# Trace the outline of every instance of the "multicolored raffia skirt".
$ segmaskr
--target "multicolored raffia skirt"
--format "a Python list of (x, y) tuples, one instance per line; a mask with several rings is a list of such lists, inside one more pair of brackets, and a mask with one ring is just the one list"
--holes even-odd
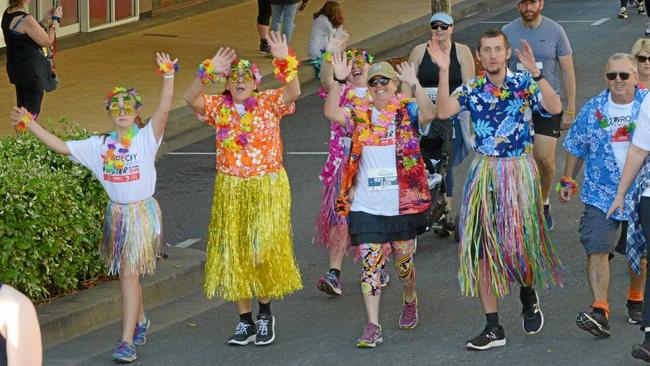
[[(348, 231), (348, 227), (347, 218), (340, 215), (335, 211), (335, 206), (342, 178), (343, 167), (341, 165), (336, 171), (334, 179), (329, 183), (323, 182), (322, 200), (318, 216), (316, 221), (315, 230), (313, 241), (317, 248), (326, 249), (330, 252), (341, 254), (347, 253), (351, 247), (351, 240)], [(343, 161), (347, 161), (347, 155), (343, 157)]]
[(228, 301), (235, 301), (254, 297), (263, 298), (280, 298), (302, 288), (300, 273), (294, 256), (290, 214), (291, 198), (289, 184), (286, 173), (283, 169), (277, 173), (251, 178), (241, 178), (220, 173), (216, 175), (210, 226), (208, 232), (207, 257), (205, 268), (205, 277), (204, 292), (209, 299), (216, 295)]
[(133, 203), (121, 204), (109, 201), (104, 218), (102, 255), (108, 268), (108, 275), (117, 275), (121, 273), (122, 267), (126, 265), (130, 266), (131, 271), (140, 274), (154, 274), (157, 258), (162, 250), (162, 217), (159, 205), (154, 198), (150, 198)]
[(472, 296), (477, 296), (480, 266), (484, 266), (490, 275), (491, 288), (498, 297), (508, 294), (513, 284), (527, 286), (542, 286), (548, 288), (552, 285), (561, 285), (559, 273), (562, 269), (562, 265), (550, 240), (548, 230), (543, 213), (543, 205), (537, 168), (533, 159), (527, 155), (516, 157), (492, 157), (477, 155), (469, 169), (464, 191), (460, 228), (461, 240), (459, 248), (459, 280), (462, 294)]

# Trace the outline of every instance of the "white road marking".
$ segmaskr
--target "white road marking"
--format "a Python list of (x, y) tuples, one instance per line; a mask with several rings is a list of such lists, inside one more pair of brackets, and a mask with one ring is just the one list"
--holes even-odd
[[(600, 24), (610, 18), (604, 18), (605, 20), (601, 19), (596, 21), (592, 20), (560, 20), (555, 22), (562, 23), (593, 23), (591, 24), (594, 25), (598, 25), (598, 24), (592, 24), (600, 21), (599, 25)], [(510, 21), (482, 21), (479, 23), (488, 24), (506, 24), (512, 22)]]
[(173, 246), (180, 248), (186, 248), (200, 241), (202, 239), (193, 238), (192, 239), (188, 239), (179, 243), (178, 243)]
[(596, 26), (600, 25), (610, 19), (608, 18), (604, 18), (600, 19), (596, 21), (591, 24), (592, 26)]
[(471, 13), (465, 16), (465, 18), (468, 18), (473, 16), (477, 14), (478, 14), (478, 12), (474, 12), (472, 13)]

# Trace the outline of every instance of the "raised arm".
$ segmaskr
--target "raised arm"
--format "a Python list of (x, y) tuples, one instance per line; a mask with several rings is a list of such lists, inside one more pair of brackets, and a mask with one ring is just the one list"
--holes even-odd
[(408, 85), (408, 87), (415, 97), (419, 110), (419, 120), (420, 126), (426, 129), (426, 127), (435, 117), (435, 108), (433, 103), (428, 96), (425, 90), (421, 86), (416, 75), (415, 66), (406, 62), (397, 65), (397, 71), (399, 80)]
[[(298, 67), (295, 55), (289, 55), (288, 41), (285, 35), (278, 32), (271, 31), (269, 34), (268, 40), (271, 52), (274, 58), (274, 65), (281, 65), (281, 68), (275, 67), (285, 74), (282, 77), (290, 80), (282, 87), (283, 91), (283, 102), (288, 106), (292, 104), (297, 100), (301, 93), (297, 67)], [(295, 62), (295, 66), (291, 64)]]
[[(324, 107), (324, 113), (327, 119), (334, 121), (342, 125), (345, 125), (346, 114), (345, 113), (345, 109), (339, 106), (339, 97), (341, 94), (343, 86), (340, 82), (334, 82), (326, 99)], [(352, 66), (352, 61), (346, 62), (346, 57), (342, 52), (338, 52), (332, 55), (332, 67), (334, 71), (334, 76), (339, 80), (345, 80), (351, 72)]]
[(10, 113), (10, 121), (17, 131), (23, 130), (27, 130), (31, 132), (50, 149), (58, 153), (66, 155), (70, 155), (70, 151), (65, 142), (42, 127), (33, 119), (33, 115), (23, 107), (14, 107)]
[[(183, 95), (187, 104), (199, 115), (203, 116), (205, 113), (204, 99), (205, 91), (205, 86), (211, 81), (207, 78), (207, 74), (203, 80), (200, 74), (193, 81)], [(212, 75), (219, 75), (228, 71), (231, 65), (232, 61), (236, 59), (236, 55), (234, 50), (227, 47), (225, 48), (221, 47), (209, 62), (208, 68), (209, 68), (208, 72), (212, 72)]]
[[(548, 112), (552, 114), (559, 114), (562, 110), (561, 100), (559, 95), (557, 95), (546, 79), (542, 78), (538, 83), (543, 98), (542, 103), (543, 108)], [(519, 60), (526, 69), (530, 72), (533, 77), (539, 76), (542, 72), (537, 68), (532, 49), (528, 43), (523, 39), (521, 39), (521, 49), (515, 49), (515, 52)]]
[(159, 141), (165, 129), (168, 119), (169, 113), (171, 109), (174, 90), (174, 78), (178, 59), (171, 60), (169, 54), (165, 53), (156, 53), (156, 60), (159, 70), (163, 77), (163, 83), (159, 105), (153, 114), (151, 123), (154, 131), (155, 140)]
[(343, 45), (349, 37), (348, 33), (344, 31), (334, 32), (335, 34), (330, 36), (326, 47), (326, 51), (321, 62), (321, 70), (320, 77), (321, 85), (326, 93), (328, 93), (334, 83), (333, 76), (333, 71), (331, 63), (331, 59), (326, 60), (325, 57), (330, 57), (339, 52), (343, 51)]
[(438, 42), (430, 40), (428, 43), (427, 49), (433, 62), (437, 64), (439, 69), (439, 74), (438, 91), (435, 108), (436, 119), (447, 119), (459, 113), (460, 111), (460, 103), (454, 98), (450, 98), (449, 81), (449, 72), (450, 58), (448, 53), (441, 50)]
[[(426, 44), (421, 44), (416, 46), (411, 52), (408, 59), (408, 63), (414, 65), (420, 65), (426, 51)], [(401, 85), (401, 92), (405, 95), (409, 97), (413, 97), (413, 93), (411, 89), (411, 86), (403, 82)]]

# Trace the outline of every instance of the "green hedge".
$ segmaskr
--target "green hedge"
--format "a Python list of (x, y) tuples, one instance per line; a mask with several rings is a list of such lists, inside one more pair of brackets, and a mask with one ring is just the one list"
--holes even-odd
[[(89, 170), (48, 149), (30, 133), (24, 133), (19, 136), (0, 136), (0, 281), (10, 284), (25, 293), (35, 301), (41, 300), (80, 288), (81, 281), (93, 278), (105, 270), (98, 251), (101, 234), (102, 214), (107, 199), (102, 187)], [(58, 123), (50, 123), (48, 128), (64, 140), (86, 138), (90, 133), (73, 124), (61, 119)]]

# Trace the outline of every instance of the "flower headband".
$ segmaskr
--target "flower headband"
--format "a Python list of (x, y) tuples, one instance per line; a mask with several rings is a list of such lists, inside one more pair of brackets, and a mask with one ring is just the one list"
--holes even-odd
[(346, 52), (347, 59), (353, 61), (358, 67), (362, 68), (364, 63), (371, 64), (375, 58), (369, 52), (364, 49), (351, 49)]
[(256, 86), (260, 85), (262, 77), (256, 64), (251, 62), (250, 60), (245, 59), (237, 60), (232, 62), (230, 71), (225, 75), (227, 79), (234, 70), (238, 73), (242, 70), (244, 73), (249, 72), (253, 75), (255, 82)]
[(127, 94), (135, 101), (135, 105), (136, 109), (140, 108), (142, 106), (141, 97), (137, 92), (135, 88), (129, 88), (129, 89), (119, 86), (121, 87), (114, 87), (109, 94), (105, 97), (105, 107), (108, 111), (112, 102), (116, 102), (116, 95), (123, 94)]

